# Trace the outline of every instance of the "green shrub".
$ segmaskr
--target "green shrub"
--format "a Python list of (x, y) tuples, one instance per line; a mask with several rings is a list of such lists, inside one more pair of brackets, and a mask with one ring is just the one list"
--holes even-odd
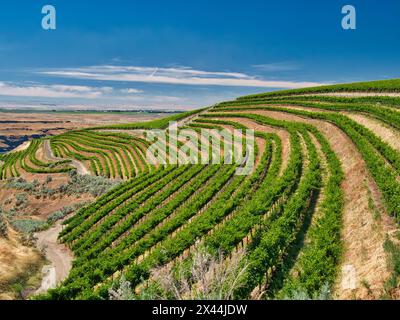
[(74, 212), (74, 211), (88, 203), (84, 202), (82, 203), (78, 203), (70, 206), (66, 206), (59, 210), (53, 213), (47, 218), (47, 222), (48, 224), (52, 224), (58, 220), (62, 219), (66, 216)]
[(21, 232), (25, 234), (28, 234), (39, 231), (43, 229), (44, 229), (47, 224), (45, 221), (36, 220), (28, 219), (23, 219), (19, 220), (13, 220), (11, 223), (14, 228)]
[(27, 203), (27, 194), (25, 193), (20, 193), (16, 195), (16, 206), (19, 207), (25, 206)]
[(61, 193), (65, 193), (69, 195), (73, 195), (90, 194), (95, 197), (97, 197), (105, 193), (113, 187), (119, 184), (122, 181), (116, 180), (110, 180), (106, 178), (100, 176), (82, 175), (78, 175), (74, 170), (70, 174), (70, 181), (66, 184), (59, 186), (56, 191)]

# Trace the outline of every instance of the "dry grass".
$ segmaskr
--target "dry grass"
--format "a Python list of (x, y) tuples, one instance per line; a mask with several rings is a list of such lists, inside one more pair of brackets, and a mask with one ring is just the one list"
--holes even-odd
[(31, 280), (37, 277), (44, 262), (43, 258), (40, 252), (29, 245), (24, 244), (20, 236), (14, 230), (9, 230), (8, 235), (8, 239), (0, 238), (0, 299), (20, 299), (23, 292), (18, 292), (26, 286), (33, 286), (38, 284)]
[(226, 259), (222, 252), (218, 252), (215, 256), (208, 253), (205, 248), (200, 247), (195, 249), (189, 259), (174, 265), (170, 264), (152, 270), (151, 275), (151, 282), (160, 289), (158, 297), (151, 297), (160, 299), (170, 298), (180, 300), (206, 299), (217, 300), (229, 300), (233, 299), (235, 290), (241, 287), (243, 283), (243, 276), (248, 267), (245, 257), (245, 250), (238, 250), (230, 259)]

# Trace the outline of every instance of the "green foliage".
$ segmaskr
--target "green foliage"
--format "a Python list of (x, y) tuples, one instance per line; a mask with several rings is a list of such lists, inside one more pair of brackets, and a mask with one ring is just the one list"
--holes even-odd
[(309, 291), (303, 288), (297, 288), (297, 289), (290, 292), (290, 295), (286, 296), (283, 297), (284, 300), (330, 300), (332, 299), (331, 295), (330, 286), (328, 283), (325, 283), (321, 288), (319, 292), (316, 292), (310, 296)]
[[(383, 196), (388, 212), (394, 216), (399, 221), (400, 185), (397, 178), (400, 169), (399, 158), (399, 153), (369, 130), (343, 115), (330, 113), (322, 113), (297, 110), (281, 107), (251, 107), (251, 109), (264, 109), (289, 113), (316, 119), (326, 120), (335, 124), (345, 132), (355, 144), (362, 155)], [(214, 116), (228, 116), (225, 114), (214, 114)], [(243, 115), (237, 114), (238, 118)], [(229, 108), (236, 110), (239, 108)]]
[(29, 234), (42, 230), (47, 227), (47, 225), (46, 221), (39, 220), (25, 219), (16, 219), (12, 221), (11, 222), (12, 226), (19, 231), (25, 234)]
[[(395, 80), (327, 86), (246, 96), (214, 106), (207, 113), (197, 114), (200, 110), (142, 124), (119, 125), (74, 131), (52, 138), (51, 143), (55, 153), (59, 156), (89, 163), (93, 174), (128, 180), (98, 198), (66, 221), (60, 239), (72, 248), (76, 256), (71, 273), (59, 288), (50, 291), (46, 298), (61, 299), (111, 299), (178, 298), (164, 280), (180, 290), (182, 282), (192, 288), (180, 297), (190, 297), (197, 289), (192, 258), (197, 247), (207, 246), (207, 261), (220, 257), (220, 262), (232, 261), (245, 245), (245, 255), (239, 259), (249, 265), (243, 271), (240, 286), (235, 287), (230, 298), (247, 299), (256, 288), (264, 290), (265, 298), (304, 299), (330, 299), (342, 252), (341, 232), (344, 197), (341, 187), (343, 176), (341, 164), (324, 135), (313, 125), (299, 122), (283, 121), (245, 111), (266, 110), (282, 112), (332, 123), (351, 139), (363, 158), (382, 195), (386, 210), (399, 220), (400, 186), (400, 153), (369, 130), (346, 116), (343, 111), (363, 114), (400, 130), (399, 97), (350, 97), (320, 96), (316, 93), (358, 91), (385, 92), (400, 91), (400, 80)], [(148, 165), (144, 157), (148, 142), (122, 132), (100, 131), (100, 129), (144, 129), (165, 128), (170, 120), (180, 120), (195, 114), (197, 118), (184, 126), (199, 132), (200, 128), (219, 129), (225, 126), (241, 129), (246, 127), (228, 118), (245, 118), (261, 126), (287, 131), (290, 141), (289, 156), (283, 168), (282, 143), (278, 135), (257, 131), (256, 136), (264, 142), (263, 154), (258, 155), (259, 164), (249, 176), (234, 176), (236, 167), (228, 165), (206, 165), (168, 166), (157, 169)], [(398, 285), (397, 249), (387, 241), (384, 245), (390, 259), (393, 275), (386, 285), (387, 293)], [(176, 268), (165, 274), (172, 277), (154, 281), (154, 271), (161, 271), (169, 263)], [(6, 166), (2, 170), (9, 176), (18, 176), (17, 168)], [(138, 287), (142, 290), (140, 296), (132, 294)], [(58, 212), (53, 218), (64, 215)], [(296, 109), (287, 105), (301, 107)]]
[(27, 194), (25, 193), (18, 193), (16, 196), (16, 201), (15, 203), (17, 207), (21, 207), (26, 206), (27, 200)]
[(5, 155), (3, 157), (4, 164), (0, 165), (0, 180), (9, 178), (18, 177), (20, 176), (20, 167), (27, 172), (40, 174), (49, 173), (60, 173), (67, 172), (74, 169), (68, 165), (71, 161), (67, 159), (54, 162), (43, 162), (37, 158), (36, 154), (43, 141), (40, 139), (35, 139), (30, 142), (29, 147), (25, 150), (16, 152), (12, 152)]
[(103, 177), (99, 177), (88, 175), (79, 175), (74, 171), (70, 171), (70, 180), (67, 184), (59, 186), (56, 190), (58, 192), (62, 192), (70, 195), (89, 194), (95, 197), (97, 197), (107, 192), (111, 188), (117, 186), (122, 181), (114, 180), (110, 180)]
[(90, 128), (90, 130), (107, 129), (120, 129), (124, 130), (139, 129), (163, 129), (167, 128), (170, 122), (175, 121), (179, 121), (191, 116), (195, 115), (205, 110), (206, 109), (198, 109), (186, 112), (167, 117), (159, 119), (146, 122), (135, 123), (127, 124), (109, 125), (105, 126)]
[(68, 206), (66, 206), (59, 210), (49, 215), (47, 219), (47, 223), (50, 225), (72, 213), (81, 207), (85, 205), (85, 203), (78, 203)]
[(293, 95), (316, 93), (320, 93), (339, 92), (343, 91), (346, 92), (355, 92), (359, 91), (370, 92), (400, 92), (400, 79), (392, 79), (390, 80), (382, 80), (376, 81), (362, 82), (343, 84), (330, 85), (315, 87), (305, 88), (290, 90), (286, 90), (276, 91), (260, 94), (256, 94), (245, 96), (238, 98), (238, 100), (247, 100), (249, 101), (260, 98), (267, 98), (276, 96)]
[(381, 298), (392, 298), (394, 292), (398, 289), (400, 281), (400, 247), (387, 237), (384, 244), (384, 249), (387, 255), (388, 266), (390, 273), (390, 278), (386, 281), (385, 286), (385, 295)]

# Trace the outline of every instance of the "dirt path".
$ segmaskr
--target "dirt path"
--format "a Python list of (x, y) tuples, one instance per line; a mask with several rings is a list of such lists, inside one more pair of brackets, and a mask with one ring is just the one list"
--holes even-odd
[(365, 115), (348, 112), (343, 112), (343, 114), (372, 131), (385, 142), (398, 151), (400, 151), (400, 134), (399, 132), (380, 121), (372, 118)]
[[(395, 226), (392, 220), (385, 213), (381, 220), (375, 218), (369, 206), (370, 193), (372, 193), (372, 200), (376, 203), (376, 207), (381, 208), (380, 196), (375, 183), (369, 176), (365, 163), (356, 147), (347, 135), (334, 125), (320, 120), (315, 120), (275, 111), (249, 110), (235, 112), (259, 114), (277, 119), (309, 123), (318, 128), (325, 136), (341, 162), (345, 177), (342, 186), (344, 193), (343, 221), (342, 238), (344, 246), (344, 252), (342, 257), (341, 272), (335, 287), (335, 297), (339, 299), (350, 299), (355, 298), (359, 299), (378, 298), (382, 292), (383, 285), (388, 276), (386, 257), (383, 247), (386, 233), (392, 233)], [(365, 287), (365, 283), (369, 286), (369, 290)]]
[[(44, 156), (45, 156), (47, 160), (52, 161), (57, 161), (64, 160), (66, 159), (61, 159), (54, 156), (51, 149), (49, 140), (45, 140), (43, 143)], [(74, 159), (69, 159), (71, 160), (71, 164), (77, 169), (78, 174), (83, 175), (90, 175), (90, 172), (81, 162)]]
[(57, 238), (62, 229), (61, 221), (58, 221), (52, 228), (35, 234), (37, 241), (37, 246), (39, 250), (43, 250), (47, 259), (50, 263), (44, 266), (42, 270), (43, 276), (41, 286), (35, 293), (37, 294), (46, 292), (48, 289), (53, 288), (59, 283), (67, 277), (72, 266), (73, 254), (65, 245), (58, 243)]

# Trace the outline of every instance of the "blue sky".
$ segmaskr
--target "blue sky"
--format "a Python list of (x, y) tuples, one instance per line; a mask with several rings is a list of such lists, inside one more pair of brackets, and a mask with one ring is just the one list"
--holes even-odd
[[(139, 109), (144, 108), (167, 109), (187, 109), (204, 106), (245, 94), (319, 84), (393, 78), (400, 77), (400, 0), (301, 1), (291, 0), (269, 1), (207, 1), (137, 1), (15, 0), (2, 2), (0, 13), (0, 107)], [(46, 31), (41, 28), (41, 7), (47, 4), (54, 5), (57, 11), (57, 30)], [(341, 8), (347, 4), (354, 5), (357, 11), (357, 30), (342, 30), (341, 25)]]

